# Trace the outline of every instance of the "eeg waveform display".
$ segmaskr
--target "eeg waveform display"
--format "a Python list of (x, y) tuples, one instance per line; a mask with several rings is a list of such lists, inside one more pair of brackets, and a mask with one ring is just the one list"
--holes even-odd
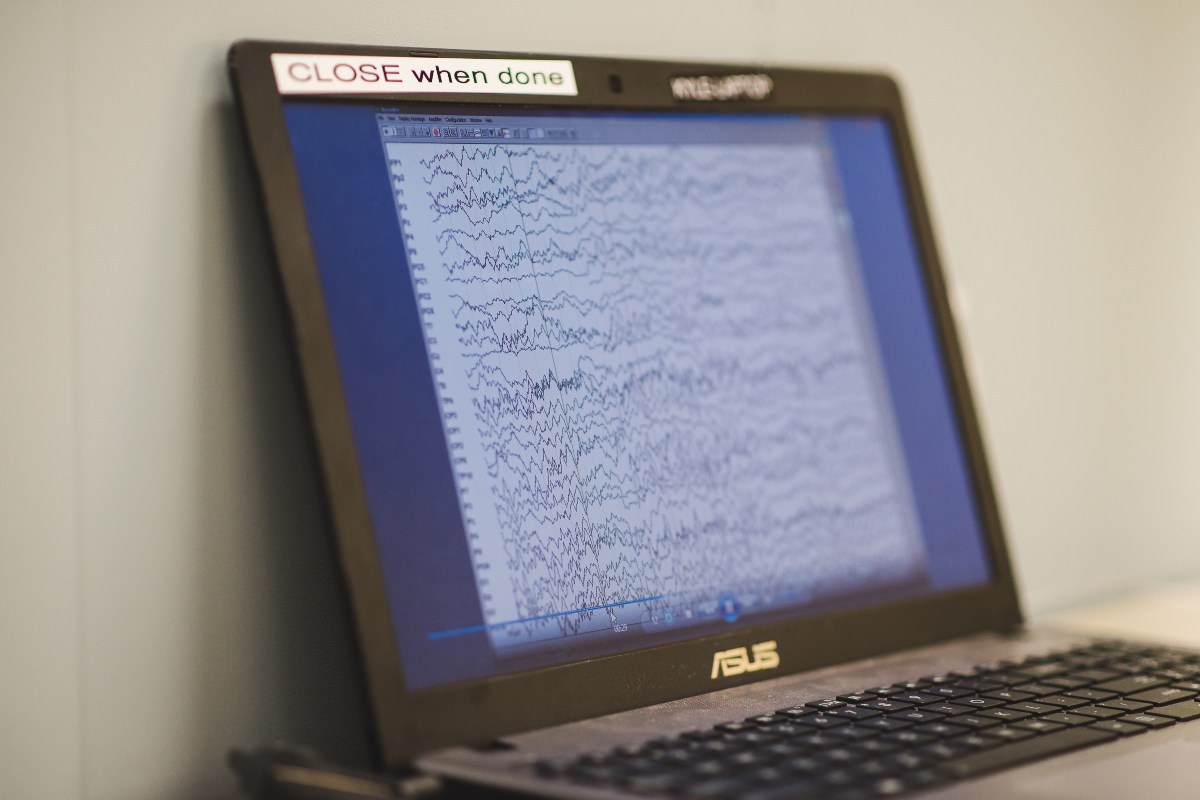
[(497, 653), (552, 645), (566, 637), (609, 635), (648, 625), (683, 625), (914, 580), (925, 570), (925, 555), (861, 293), (820, 147), (802, 144), (389, 143), (385, 145), (470, 550), (485, 625), (437, 634), (486, 633)]

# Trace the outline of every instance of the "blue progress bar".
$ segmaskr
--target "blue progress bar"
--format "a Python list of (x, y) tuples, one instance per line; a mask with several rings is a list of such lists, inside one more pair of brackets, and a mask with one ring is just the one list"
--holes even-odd
[(657, 595), (648, 597), (554, 613), (496, 623), (432, 632), (427, 635), (428, 640), (437, 640), (474, 633), (478, 633), (513, 625), (599, 610), (604, 610), (634, 604), (664, 599), (666, 595)]

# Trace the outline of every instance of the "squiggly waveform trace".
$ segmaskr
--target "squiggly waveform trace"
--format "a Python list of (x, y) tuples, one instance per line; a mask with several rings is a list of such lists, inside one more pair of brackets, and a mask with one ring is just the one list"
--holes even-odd
[(903, 513), (900, 479), (887, 453), (883, 415), (821, 164), (815, 149), (790, 146), (555, 146), (409, 144), (392, 170), (405, 192), (404, 229), (412, 234), (431, 356), (442, 371), (440, 399), (456, 413), (449, 446), (471, 466), (458, 476), (486, 620), (540, 618), (491, 631), (497, 644), (561, 637), (609, 623), (603, 614), (555, 614), (662, 594), (677, 602), (713, 600), (720, 592), (751, 593), (760, 586), (793, 586), (809, 596), (898, 579), (920, 568), (921, 548)]

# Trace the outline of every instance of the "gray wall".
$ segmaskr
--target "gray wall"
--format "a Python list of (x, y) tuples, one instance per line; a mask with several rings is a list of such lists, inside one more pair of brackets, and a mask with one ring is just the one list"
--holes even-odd
[(342, 758), (362, 757), (364, 742), (315, 478), (265, 246), (221, 64), (234, 38), (259, 37), (883, 67), (906, 85), (945, 262), (962, 291), (965, 335), (1020, 574), (1033, 611), (1042, 611), (1200, 570), (1200, 515), (1195, 502), (1200, 431), (1197, 359), (1200, 235), (1194, 222), (1200, 191), (1197, 33), (1200, 13), (1187, 3), (1101, 2), (628, 2), (310, 2), (8, 0), (0, 6), (0, 621), (0, 797), (101, 799), (207, 798), (228, 787), (221, 759), (226, 746), (283, 737), (311, 742)]

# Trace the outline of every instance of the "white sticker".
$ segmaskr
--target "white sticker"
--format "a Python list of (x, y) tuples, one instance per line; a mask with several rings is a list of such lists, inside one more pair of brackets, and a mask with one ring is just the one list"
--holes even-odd
[(532, 60), (327, 55), (274, 53), (271, 57), (278, 89), (281, 94), (414, 93), (464, 93), (578, 95), (571, 61), (565, 60)]

